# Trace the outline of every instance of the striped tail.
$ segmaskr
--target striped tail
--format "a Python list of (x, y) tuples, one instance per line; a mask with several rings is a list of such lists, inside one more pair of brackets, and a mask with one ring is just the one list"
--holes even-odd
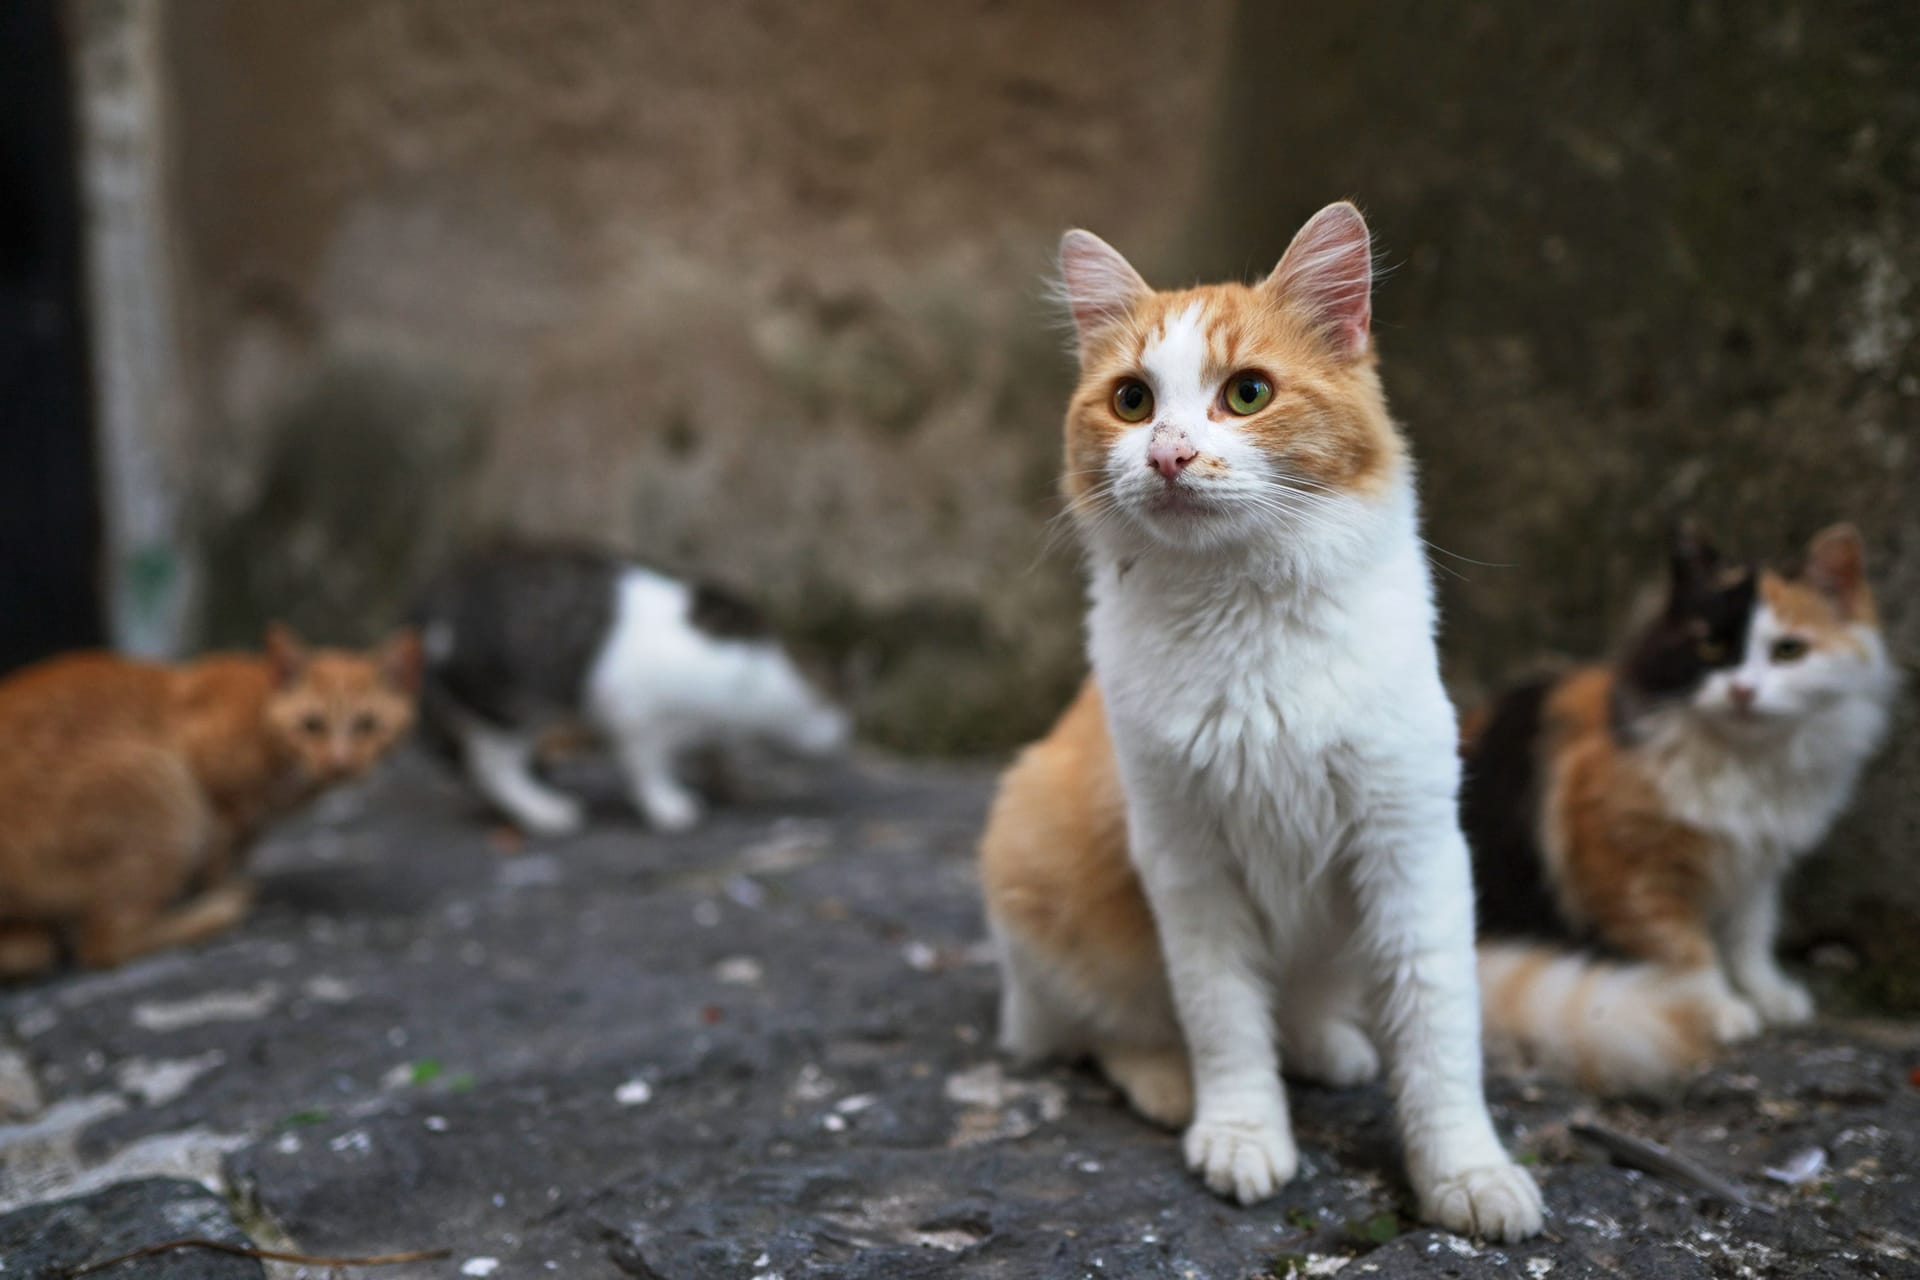
[(1496, 1058), (1505, 1056), (1601, 1095), (1657, 1093), (1670, 1088), (1709, 1060), (1717, 1046), (1714, 973), (1676, 971), (1649, 964), (1619, 964), (1548, 945), (1482, 942), (1477, 951), (1485, 1042)]

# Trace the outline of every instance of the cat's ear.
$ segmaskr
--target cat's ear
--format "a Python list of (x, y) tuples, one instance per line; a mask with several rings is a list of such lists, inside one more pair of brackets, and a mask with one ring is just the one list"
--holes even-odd
[(1064, 233), (1059, 248), (1060, 294), (1069, 307), (1074, 324), (1080, 353), (1083, 361), (1100, 333), (1124, 318), (1153, 291), (1122, 254), (1097, 236), (1079, 228)]
[(1676, 519), (1667, 537), (1667, 579), (1670, 586), (1667, 597), (1668, 608), (1682, 608), (1697, 588), (1711, 581), (1720, 567), (1720, 551), (1699, 521), (1691, 515)]
[(265, 633), (264, 650), (275, 686), (285, 687), (295, 682), (305, 669), (308, 658), (306, 646), (290, 626), (278, 621), (270, 623)]
[(411, 698), (419, 693), (423, 677), (423, 648), (419, 633), (411, 628), (404, 628), (386, 640), (379, 649), (379, 665), (382, 678), (390, 687)]
[(1357, 206), (1343, 201), (1326, 206), (1303, 226), (1261, 287), (1286, 305), (1300, 309), (1330, 337), (1336, 352), (1344, 359), (1358, 359), (1370, 347), (1372, 268), (1370, 232)]
[(1864, 566), (1864, 544), (1858, 529), (1850, 523), (1841, 523), (1824, 529), (1815, 535), (1808, 548), (1804, 579), (1826, 597), (1849, 619), (1870, 617), (1873, 609)]
[(1698, 520), (1692, 517), (1682, 517), (1673, 524), (1669, 537), (1669, 558), (1670, 578), (1677, 595), (1682, 588), (1705, 581), (1720, 567), (1722, 556)]

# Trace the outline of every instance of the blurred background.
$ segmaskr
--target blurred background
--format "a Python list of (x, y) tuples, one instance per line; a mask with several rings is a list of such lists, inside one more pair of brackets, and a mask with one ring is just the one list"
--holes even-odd
[[(1367, 210), (1388, 268), (1374, 305), (1387, 386), (1419, 456), (1445, 608), (1448, 675), (1465, 702), (1547, 653), (1591, 655), (1608, 645), (1679, 510), (1699, 513), (1731, 550), (1783, 558), (1836, 518), (1863, 526), (1894, 652), (1910, 668), (1920, 648), (1920, 13), (1912, 5), (1628, 1), (1545, 7), (1517, 0), (1388, 7), (1230, 1), (916, 5), (840, 0), (693, 5), (616, 0), (345, 0), (298, 5), (239, 0), (8, 0), (0, 32), (0, 666), (84, 642), (164, 654), (251, 641), (271, 616), (332, 640), (362, 641), (392, 623), (415, 584), (455, 548), (499, 531), (587, 538), (741, 587), (850, 676), (865, 737), (902, 752), (999, 755), (1042, 729), (1081, 675), (1078, 571), (1069, 545), (1044, 553), (1070, 360), (1040, 283), (1064, 226), (1094, 228), (1162, 285), (1263, 272), (1314, 208), (1350, 196)], [(1872, 1000), (1920, 1008), (1920, 753), (1910, 701), (1857, 809), (1797, 892), (1799, 941), (1846, 940)]]

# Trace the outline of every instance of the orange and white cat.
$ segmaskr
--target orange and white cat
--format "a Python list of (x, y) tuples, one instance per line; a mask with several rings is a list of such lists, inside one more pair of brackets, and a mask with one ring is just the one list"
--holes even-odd
[(1114, 249), (1084, 231), (1064, 237), (1061, 268), (1079, 339), (1081, 376), (1066, 413), (1064, 489), (1090, 555), (1089, 682), (1057, 725), (1006, 772), (982, 842), (982, 877), (1004, 977), (1000, 1040), (1017, 1055), (1092, 1055), (1144, 1116), (1185, 1130), (1184, 1156), (1211, 1189), (1249, 1204), (1272, 1195), (1298, 1167), (1280, 1068), (1345, 1085), (1387, 1069), (1410, 1179), (1422, 1216), (1450, 1229), (1513, 1241), (1542, 1229), (1540, 1193), (1502, 1147), (1484, 1101), (1469, 859), (1457, 816), (1456, 722), (1437, 670), (1434, 607), (1408, 451), (1387, 410), (1371, 338), (1370, 235), (1357, 209), (1342, 202), (1313, 217), (1265, 281), (1155, 293)]
[(249, 846), (265, 825), (293, 811), (326, 788), (364, 773), (411, 727), (421, 658), (414, 635), (403, 633), (372, 654), (305, 648), (288, 628), (270, 628), (264, 655), (221, 654), (172, 667), (92, 652), (49, 659), (0, 683), (0, 977), (28, 977), (56, 966), (64, 950), (83, 967), (110, 966), (160, 948), (201, 940), (237, 923), (251, 904), (251, 887), (237, 875)]

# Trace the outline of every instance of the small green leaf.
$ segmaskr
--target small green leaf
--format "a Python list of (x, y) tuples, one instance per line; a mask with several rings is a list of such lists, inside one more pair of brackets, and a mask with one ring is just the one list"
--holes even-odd
[(1302, 1253), (1285, 1253), (1275, 1256), (1268, 1265), (1266, 1275), (1274, 1280), (1283, 1280), (1287, 1277), (1306, 1275), (1308, 1270), (1308, 1258)]
[(1525, 1166), (1533, 1166), (1539, 1163), (1539, 1153), (1531, 1151), (1520, 1152), (1515, 1157), (1516, 1163)]
[(1384, 1212), (1363, 1220), (1353, 1219), (1346, 1222), (1346, 1232), (1349, 1238), (1359, 1243), (1381, 1245), (1395, 1239), (1402, 1231), (1397, 1213)]
[(411, 1064), (409, 1072), (409, 1080), (412, 1085), (419, 1086), (429, 1084), (444, 1073), (444, 1066), (439, 1060), (429, 1058), (419, 1060)]
[(1285, 1218), (1290, 1224), (1303, 1231), (1312, 1231), (1318, 1227), (1318, 1219), (1312, 1211), (1304, 1208), (1296, 1208), (1288, 1211)]
[(326, 1110), (314, 1108), (294, 1112), (282, 1118), (278, 1126), (283, 1129), (293, 1129), (316, 1126), (325, 1122), (331, 1117)]

